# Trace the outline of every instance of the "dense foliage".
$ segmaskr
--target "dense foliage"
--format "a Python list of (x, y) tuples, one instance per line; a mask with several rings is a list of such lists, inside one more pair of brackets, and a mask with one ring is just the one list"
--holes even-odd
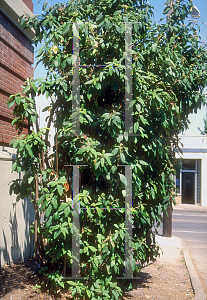
[[(36, 176), (39, 184), (37, 205), (39, 212), (44, 214), (45, 220), (41, 225), (38, 221), (38, 240), (44, 280), (48, 287), (66, 287), (72, 290), (72, 294), (79, 299), (118, 299), (122, 293), (121, 281), (115, 278), (124, 276), (125, 192), (126, 179), (123, 165), (132, 165), (133, 199), (133, 270), (136, 271), (135, 261), (141, 263), (154, 259), (158, 253), (158, 248), (154, 242), (155, 230), (153, 226), (161, 221), (161, 213), (174, 195), (174, 183), (171, 176), (174, 172), (175, 154), (178, 149), (178, 134), (187, 127), (189, 114), (200, 107), (206, 101), (202, 92), (207, 82), (206, 69), (207, 54), (205, 45), (201, 44), (195, 22), (185, 22), (193, 3), (184, 0), (176, 1), (172, 8), (169, 0), (163, 14), (168, 15), (168, 22), (157, 24), (152, 21), (153, 9), (146, 0), (81, 0), (57, 4), (51, 7), (45, 2), (42, 14), (34, 17), (24, 16), (21, 20), (21, 26), (33, 28), (35, 33), (34, 45), (42, 44), (37, 57), (47, 71), (47, 78), (35, 80), (31, 79), (24, 86), (23, 95), (10, 96), (9, 107), (15, 105), (13, 121), (20, 133), (26, 119), (30, 122), (35, 122), (34, 102), (30, 95), (46, 94), (48, 105), (45, 109), (50, 111), (47, 128), (32, 133), (26, 136), (19, 135), (12, 144), (17, 150), (17, 159), (13, 166), (13, 170), (24, 172), (23, 181), (14, 181), (11, 188), (17, 195), (18, 199), (32, 195), (35, 204)], [(88, 279), (78, 280), (63, 280), (63, 274), (71, 276), (72, 256), (71, 244), (73, 215), (72, 206), (72, 167), (67, 165), (85, 165), (80, 168), (80, 225), (81, 243), (80, 247), (81, 275)], [(125, 91), (125, 22), (132, 22), (133, 66), (133, 128), (135, 136), (124, 135)], [(72, 49), (73, 34), (72, 30), (73, 22), (78, 22), (80, 38), (80, 65), (79, 71), (80, 85), (80, 136), (72, 135), (72, 108), (73, 62)], [(55, 143), (52, 154), (48, 154), (49, 147), (48, 132), (53, 121), (56, 131)], [(93, 65), (107, 65), (104, 67), (97, 67)]]

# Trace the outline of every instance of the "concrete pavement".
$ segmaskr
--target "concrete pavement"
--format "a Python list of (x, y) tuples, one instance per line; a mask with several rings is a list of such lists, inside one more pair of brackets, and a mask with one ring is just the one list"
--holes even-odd
[[(192, 205), (178, 205), (174, 208), (173, 215), (173, 235), (181, 238), (184, 243), (183, 248), (188, 252), (194, 267), (200, 279), (202, 285), (207, 295), (207, 207), (204, 207)], [(188, 254), (185, 255), (188, 256)]]
[(203, 300), (207, 299), (203, 288), (198, 275), (191, 259), (187, 246), (185, 239), (182, 239), (174, 236), (170, 238), (164, 237), (160, 235), (156, 235), (156, 243), (160, 245), (163, 250), (165, 256), (175, 260), (178, 259), (180, 250), (183, 249), (183, 252), (185, 261), (189, 274), (194, 292), (195, 296), (193, 299), (196, 300)]
[(192, 261), (190, 255), (187, 245), (186, 240), (182, 239), (182, 245), (184, 256), (184, 257), (186, 264), (191, 280), (192, 285), (194, 292), (195, 295), (194, 300), (202, 300), (206, 299), (206, 295), (200, 280), (196, 270)]
[[(197, 259), (198, 253), (195, 252), (195, 247), (196, 247), (198, 251), (202, 250), (198, 245), (194, 245), (194, 249), (191, 249), (191, 251), (194, 250), (193, 256), (189, 253), (190, 248), (186, 238), (187, 231), (192, 236), (193, 232), (191, 228), (184, 229), (183, 225), (184, 226), (189, 226), (186, 224), (189, 224), (185, 218), (188, 214), (191, 218), (193, 217), (195, 218), (198, 214), (197, 222), (195, 219), (191, 219), (191, 221), (194, 226), (200, 223), (205, 225), (202, 221), (204, 217), (206, 220), (205, 213), (207, 217), (207, 206), (201, 206), (186, 204), (181, 204), (173, 207), (174, 216), (173, 221), (180, 225), (180, 230), (176, 231), (176, 229), (173, 233), (174, 236), (171, 238), (165, 238), (159, 235), (157, 238), (157, 241), (160, 245), (165, 247), (165, 251), (171, 251), (172, 247), (179, 248), (183, 249), (184, 256), (191, 280), (195, 295), (195, 300), (200, 300), (207, 299), (207, 297), (202, 285), (203, 281), (202, 277), (202, 284), (199, 278), (197, 271), (197, 267), (202, 270), (200, 263), (202, 260), (202, 253), (199, 252), (200, 260)], [(177, 216), (182, 216), (182, 220), (175, 219), (177, 218), (181, 219)], [(185, 233), (184, 238), (181, 233), (182, 231)], [(203, 213), (200, 215), (203, 218), (200, 218), (198, 213)], [(182, 238), (176, 237), (176, 232), (180, 237)], [(206, 226), (202, 226), (204, 231)], [(202, 267), (205, 268), (205, 263)], [(190, 245), (192, 248), (192, 243)], [(198, 234), (197, 237), (198, 240)], [(196, 264), (199, 263), (199, 265)]]
[(173, 211), (182, 210), (180, 211), (196, 212), (200, 212), (207, 213), (207, 206), (201, 206), (189, 204), (177, 204), (179, 205), (174, 205), (173, 207)]

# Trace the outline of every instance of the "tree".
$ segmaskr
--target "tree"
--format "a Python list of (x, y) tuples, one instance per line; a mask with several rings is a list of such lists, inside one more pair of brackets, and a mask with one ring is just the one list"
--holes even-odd
[[(45, 94), (48, 100), (48, 105), (45, 109), (50, 111), (47, 128), (24, 136), (19, 135), (12, 145), (17, 148), (17, 159), (12, 169), (25, 172), (22, 181), (17, 180), (12, 183), (11, 188), (17, 195), (17, 200), (31, 195), (38, 211), (45, 214), (45, 221), (41, 225), (38, 220), (38, 241), (42, 267), (46, 284), (55, 287), (68, 287), (77, 299), (118, 299), (122, 292), (122, 281), (115, 278), (124, 276), (124, 265), (127, 229), (132, 225), (133, 264), (128, 265), (136, 275), (136, 261), (142, 263), (156, 258), (159, 249), (155, 242), (155, 232), (154, 225), (160, 223), (162, 212), (174, 196), (174, 183), (171, 175), (175, 173), (175, 152), (179, 151), (178, 134), (187, 127), (189, 114), (205, 102), (205, 97), (202, 93), (207, 81), (206, 70), (206, 46), (200, 43), (195, 21), (184, 23), (192, 6), (190, 1), (179, 1), (166, 7), (164, 11), (165, 16), (171, 10), (168, 23), (157, 24), (152, 21), (153, 8), (146, 1), (122, 0), (82, 0), (56, 4), (52, 8), (45, 2), (42, 15), (31, 17), (27, 15), (21, 18), (21, 26), (33, 28), (35, 32), (34, 45), (42, 44), (37, 57), (47, 71), (46, 79), (31, 79), (25, 84), (22, 95), (11, 96), (9, 106), (15, 105), (13, 122), (21, 134), (21, 125), (25, 118), (35, 123), (34, 101), (30, 95)], [(73, 241), (72, 225), (79, 212), (73, 212), (72, 201), (72, 165), (85, 165), (80, 168), (79, 196), (80, 204), (80, 275), (88, 278), (75, 281), (62, 279), (71, 275), (73, 263), (71, 245)], [(130, 95), (130, 73), (126, 77), (124, 63), (131, 57), (125, 55), (125, 31), (129, 30), (132, 25), (133, 59), (132, 63), (133, 71), (132, 81), (133, 87), (133, 135), (126, 134), (124, 116), (131, 108), (125, 108), (125, 94)], [(79, 70), (80, 106), (75, 114), (73, 105), (78, 99), (73, 100), (77, 94), (74, 87), (73, 66), (78, 63), (72, 41), (80, 37), (79, 46), (80, 66)], [(133, 208), (125, 206), (130, 178), (126, 176), (123, 165), (130, 166), (132, 170), (132, 178)], [(52, 155), (48, 155), (48, 132), (53, 121), (57, 132)], [(130, 226), (125, 224), (127, 216), (125, 209), (129, 216), (133, 215)], [(78, 118), (80, 119), (80, 130), (74, 127)], [(128, 288), (131, 281), (125, 280)], [(95, 67), (103, 64), (106, 67)], [(37, 178), (39, 188), (37, 193)]]

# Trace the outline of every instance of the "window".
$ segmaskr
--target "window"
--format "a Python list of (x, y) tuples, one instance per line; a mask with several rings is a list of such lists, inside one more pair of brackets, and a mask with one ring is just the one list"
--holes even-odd
[(195, 170), (196, 168), (196, 160), (190, 159), (184, 159), (182, 162), (182, 170)]
[(181, 193), (180, 188), (180, 175), (181, 163), (177, 165), (176, 168), (176, 184), (175, 182), (176, 186), (176, 190), (177, 194), (180, 194)]

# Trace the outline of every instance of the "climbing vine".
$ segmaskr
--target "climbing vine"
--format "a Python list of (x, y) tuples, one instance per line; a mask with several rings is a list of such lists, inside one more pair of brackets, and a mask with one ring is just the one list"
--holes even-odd
[[(17, 149), (16, 161), (13, 166), (13, 171), (23, 172), (23, 179), (14, 181), (10, 189), (17, 195), (17, 199), (31, 197), (37, 213), (36, 231), (38, 252), (40, 257), (44, 284), (53, 289), (68, 288), (76, 299), (118, 299), (123, 292), (123, 282), (127, 288), (131, 287), (131, 280), (121, 280), (116, 277), (124, 277), (126, 219), (125, 208), (126, 187), (132, 180), (133, 208), (132, 228), (133, 268), (134, 277), (139, 275), (137, 264), (156, 259), (159, 250), (155, 242), (155, 224), (162, 222), (161, 214), (175, 194), (172, 176), (175, 172), (175, 153), (179, 151), (178, 134), (188, 126), (188, 115), (205, 103), (205, 97), (202, 92), (207, 82), (206, 67), (207, 58), (206, 47), (200, 40), (198, 33), (199, 29), (195, 23), (185, 21), (192, 6), (191, 1), (168, 1), (163, 13), (168, 16), (168, 22), (156, 24), (152, 20), (153, 8), (147, 1), (121, 0), (81, 0), (59, 3), (51, 7), (46, 1), (43, 6), (43, 14), (32, 17), (26, 15), (21, 18), (21, 25), (34, 30), (35, 34), (34, 45), (41, 45), (38, 55), (38, 63), (42, 63), (47, 72), (46, 79), (28, 79), (23, 88), (23, 93), (11, 96), (8, 105), (14, 108), (14, 121), (19, 135), (12, 141), (13, 147)], [(72, 253), (73, 223), (73, 168), (79, 164), (80, 276), (86, 279), (71, 280), (73, 257)], [(132, 24), (132, 36), (133, 136), (128, 135), (125, 131), (125, 93), (130, 91), (125, 74), (125, 30), (127, 22)], [(80, 133), (74, 135), (73, 124), (73, 75), (74, 65), (73, 42), (73, 25), (76, 21), (79, 27), (79, 71), (80, 107), (79, 111)], [(49, 102), (45, 110), (49, 111), (46, 128), (34, 130), (26, 136), (21, 134), (25, 121), (35, 123), (37, 118), (34, 96), (45, 95)], [(55, 128), (54, 146), (50, 150), (49, 130), (53, 124)], [(126, 178), (124, 165), (132, 168), (132, 179)], [(44, 214), (44, 221), (40, 223), (39, 214)], [(35, 232), (35, 225), (31, 230)]]

